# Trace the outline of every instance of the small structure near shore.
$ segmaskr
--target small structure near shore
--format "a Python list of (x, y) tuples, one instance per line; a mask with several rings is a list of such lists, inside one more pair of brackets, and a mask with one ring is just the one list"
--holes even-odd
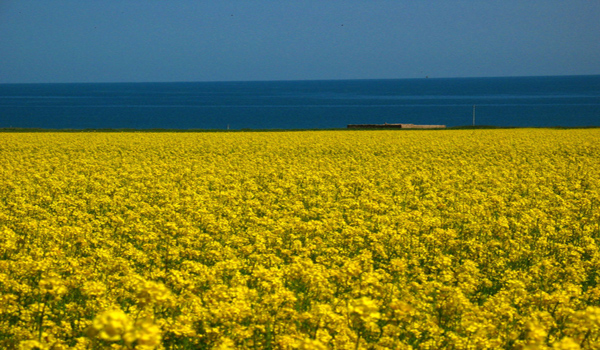
[(446, 125), (420, 125), (400, 123), (398, 124), (390, 124), (386, 123), (384, 124), (351, 124), (347, 125), (347, 129), (439, 129), (446, 128)]

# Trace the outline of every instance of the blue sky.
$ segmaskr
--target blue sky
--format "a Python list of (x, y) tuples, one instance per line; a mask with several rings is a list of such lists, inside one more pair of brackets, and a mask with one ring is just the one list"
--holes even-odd
[(308, 0), (296, 1), (238, 0), (169, 0), (0, 0), (0, 83), (97, 82), (213, 81), (336, 79), (390, 79), (401, 78), (600, 74), (600, 0), (507, 0), (502, 1), (404, 0)]

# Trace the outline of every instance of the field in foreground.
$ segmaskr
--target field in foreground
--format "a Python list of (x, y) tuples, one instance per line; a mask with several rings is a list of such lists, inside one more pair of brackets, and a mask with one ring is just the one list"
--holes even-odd
[(327, 131), (271, 133), (71, 133), (0, 134), (0, 348), (35, 349), (423, 349), (561, 349), (600, 349), (600, 130), (508, 130), (378, 131)]

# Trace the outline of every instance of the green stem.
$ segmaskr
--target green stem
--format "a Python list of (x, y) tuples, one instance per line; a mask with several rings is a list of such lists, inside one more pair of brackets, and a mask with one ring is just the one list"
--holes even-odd
[(357, 331), (357, 338), (355, 346), (355, 350), (358, 350), (359, 348), (360, 340), (361, 336), (361, 332), (359, 331)]
[(47, 303), (47, 297), (45, 297), (44, 303), (41, 311), (38, 323), (38, 341), (41, 342), (42, 335), (43, 331), (43, 320)]

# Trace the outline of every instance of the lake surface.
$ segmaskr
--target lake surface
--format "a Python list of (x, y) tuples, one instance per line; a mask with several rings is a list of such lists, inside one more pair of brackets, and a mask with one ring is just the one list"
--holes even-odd
[(470, 78), (373, 80), (228, 82), (144, 83), (0, 84), (0, 127), (44, 128), (61, 129), (111, 128), (236, 129), (303, 129), (344, 128), (349, 124), (411, 123), (416, 124), (443, 124), (449, 126), (472, 125), (475, 105), (475, 124), (483, 125), (526, 127), (577, 126), (600, 126), (600, 75), (589, 76)]

